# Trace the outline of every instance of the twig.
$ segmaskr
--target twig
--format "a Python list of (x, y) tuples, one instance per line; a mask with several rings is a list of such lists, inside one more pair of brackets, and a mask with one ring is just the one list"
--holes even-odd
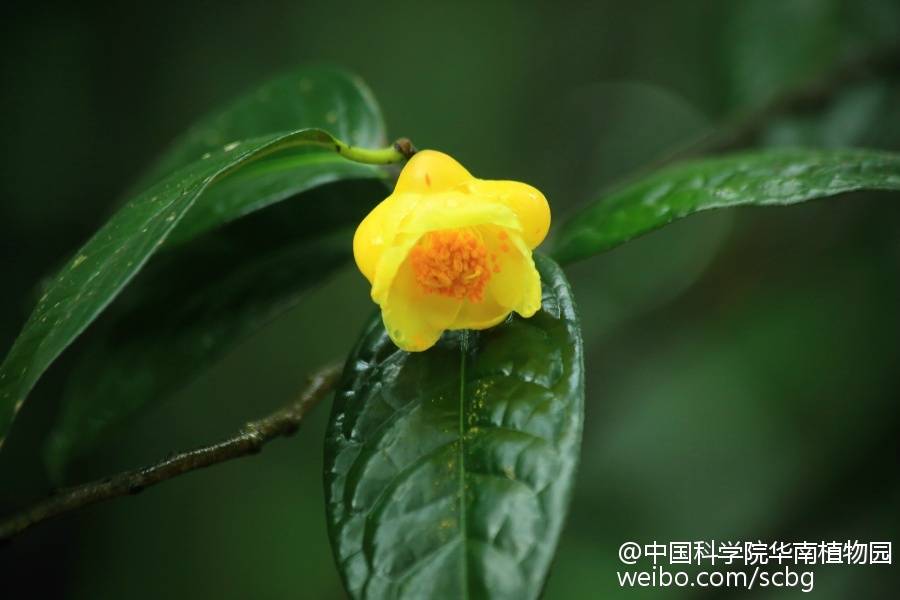
[(895, 72), (900, 66), (900, 45), (895, 44), (879, 48), (857, 55), (829, 70), (796, 86), (773, 98), (761, 107), (734, 118), (715, 131), (699, 137), (676, 149), (650, 167), (651, 171), (673, 162), (699, 155), (731, 151), (751, 146), (764, 131), (774, 118), (804, 110), (815, 109), (827, 103), (848, 84), (868, 78), (874, 74)]
[(63, 490), (0, 522), (0, 540), (6, 540), (41, 522), (99, 502), (121, 496), (138, 493), (148, 487), (188, 472), (237, 458), (258, 453), (266, 443), (276, 438), (294, 434), (305, 416), (335, 385), (340, 372), (337, 365), (324, 368), (312, 376), (308, 386), (297, 400), (269, 415), (258, 420), (247, 423), (236, 435), (218, 443), (171, 455), (158, 463), (142, 468), (117, 474), (98, 480)]

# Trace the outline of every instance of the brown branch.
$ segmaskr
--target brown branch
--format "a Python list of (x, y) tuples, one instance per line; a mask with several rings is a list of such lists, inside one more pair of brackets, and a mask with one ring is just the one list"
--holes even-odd
[(0, 522), (0, 541), (8, 539), (41, 522), (108, 499), (138, 493), (148, 487), (191, 471), (234, 459), (258, 453), (268, 442), (276, 438), (294, 434), (307, 413), (335, 386), (340, 370), (338, 366), (329, 366), (319, 371), (311, 377), (308, 386), (297, 400), (261, 419), (247, 423), (236, 435), (218, 443), (175, 454), (153, 465), (117, 474), (98, 480), (63, 490)]
[(846, 85), (865, 80), (880, 74), (896, 72), (900, 67), (900, 45), (896, 44), (873, 49), (852, 57), (833, 68), (803, 82), (774, 97), (763, 105), (742, 115), (738, 115), (713, 132), (699, 137), (676, 149), (647, 169), (653, 171), (670, 163), (700, 155), (732, 151), (752, 146), (764, 132), (773, 119), (781, 116), (820, 108), (832, 100)]

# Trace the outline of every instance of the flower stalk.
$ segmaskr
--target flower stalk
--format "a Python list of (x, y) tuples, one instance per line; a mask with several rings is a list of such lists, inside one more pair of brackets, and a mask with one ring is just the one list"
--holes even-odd
[(400, 138), (389, 147), (377, 149), (370, 149), (357, 147), (349, 145), (340, 140), (335, 139), (335, 151), (349, 160), (365, 164), (382, 165), (401, 163), (409, 159), (416, 153), (416, 149), (408, 138)]

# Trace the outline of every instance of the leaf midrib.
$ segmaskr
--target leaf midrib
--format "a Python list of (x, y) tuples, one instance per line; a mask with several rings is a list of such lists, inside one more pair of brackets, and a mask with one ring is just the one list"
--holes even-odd
[(467, 537), (466, 490), (466, 480), (464, 442), (466, 433), (465, 420), (465, 387), (466, 357), (468, 341), (468, 331), (464, 330), (460, 336), (460, 376), (459, 399), (459, 434), (458, 451), (459, 477), (459, 498), (461, 546), (462, 552), (461, 583), (461, 591), (464, 598), (468, 598), (468, 575), (467, 568), (468, 560)]

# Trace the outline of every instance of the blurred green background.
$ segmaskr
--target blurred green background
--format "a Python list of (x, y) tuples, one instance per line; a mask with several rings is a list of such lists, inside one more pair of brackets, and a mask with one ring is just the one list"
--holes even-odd
[[(31, 309), (34, 286), (103, 222), (125, 188), (193, 119), (282, 70), (314, 61), (343, 65), (365, 78), (381, 102), (392, 134), (451, 153), (478, 176), (526, 180), (546, 192), (558, 217), (683, 145), (843, 61), (900, 42), (900, 2), (893, 0), (618, 1), (578, 3), (460, 2), (440, 7), (420, 2), (239, 2), (3, 4), (1, 125), (4, 138), (0, 200), (0, 348), (5, 353)], [(585, 326), (588, 391), (582, 465), (571, 514), (545, 595), (548, 599), (800, 597), (795, 590), (620, 590), (615, 577), (617, 547), (625, 540), (898, 540), (900, 385), (900, 197), (896, 194), (857, 195), (803, 206), (706, 214), (684, 221), (569, 270)], [(186, 476), (36, 528), (0, 549), (0, 580), (31, 597), (112, 598), (343, 598), (325, 532), (321, 448), (327, 408), (323, 406), (294, 439), (274, 442), (261, 455)], [(157, 460), (169, 451), (214, 441), (293, 397), (316, 365), (345, 355), (372, 309), (364, 279), (351, 267), (244, 343), (175, 397), (152, 408), (72, 469), (72, 483)], [(900, 150), (900, 68), (859, 72), (837, 92), (770, 121), (755, 141), (763, 145), (867, 146)], [(0, 510), (6, 512), (48, 493), (40, 455), (76, 345), (39, 385), (0, 455)], [(817, 568), (816, 598), (896, 598), (896, 567)]]

